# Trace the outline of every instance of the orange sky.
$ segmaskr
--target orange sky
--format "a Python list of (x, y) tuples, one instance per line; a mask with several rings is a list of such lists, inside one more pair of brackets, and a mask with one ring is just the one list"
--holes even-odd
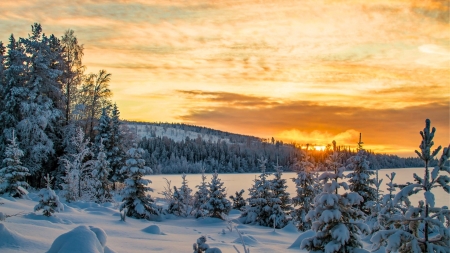
[(91, 73), (103, 68), (112, 74), (111, 87), (124, 119), (150, 121), (184, 122), (238, 133), (324, 145), (334, 140), (343, 145), (355, 145), (361, 131), (367, 148), (377, 151), (413, 156), (420, 142), (419, 131), (423, 129), (425, 118), (430, 118), (437, 131), (435, 144), (449, 145), (450, 48), (449, 1), (397, 0), (302, 0), (266, 1), (134, 0), (99, 1), (79, 0), (15, 0), (0, 2), (0, 40), (6, 42), (11, 32), (18, 36), (28, 36), (32, 22), (41, 22), (45, 33), (61, 36), (67, 28), (73, 29), (80, 42), (85, 46), (84, 63)]

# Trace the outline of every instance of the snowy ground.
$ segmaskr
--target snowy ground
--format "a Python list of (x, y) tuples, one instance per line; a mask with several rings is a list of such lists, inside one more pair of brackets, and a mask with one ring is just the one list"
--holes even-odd
[[(219, 219), (211, 218), (199, 219), (168, 216), (159, 221), (136, 220), (128, 217), (125, 222), (120, 221), (117, 205), (111, 204), (101, 205), (83, 202), (64, 204), (64, 211), (48, 218), (40, 212), (33, 213), (34, 206), (38, 203), (36, 194), (30, 192), (29, 199), (16, 199), (3, 196), (0, 200), (0, 212), (7, 215), (11, 215), (23, 212), (17, 216), (9, 217), (0, 222), (0, 252), (4, 253), (13, 252), (47, 252), (57, 237), (83, 225), (88, 226), (79, 228), (70, 235), (63, 237), (63, 241), (70, 250), (61, 252), (81, 252), (73, 249), (83, 246), (86, 248), (82, 252), (142, 252), (193, 252), (192, 245), (200, 236), (205, 235), (210, 247), (217, 247), (223, 252), (236, 252), (233, 245), (243, 252), (239, 237), (236, 231), (230, 232), (226, 227), (226, 222)], [(300, 234), (291, 224), (284, 228), (275, 231), (271, 228), (241, 224), (236, 220), (240, 213), (234, 210), (229, 216), (244, 235), (244, 238), (252, 253), (277, 252), (307, 252), (299, 250), (300, 238), (311, 234), (311, 231)], [(100, 238), (100, 244), (87, 236), (89, 233)], [(105, 236), (96, 228), (102, 229), (106, 234), (106, 248), (104, 240)], [(90, 232), (89, 226), (96, 227), (91, 230), (96, 234)], [(98, 250), (94, 250), (96, 246)]]

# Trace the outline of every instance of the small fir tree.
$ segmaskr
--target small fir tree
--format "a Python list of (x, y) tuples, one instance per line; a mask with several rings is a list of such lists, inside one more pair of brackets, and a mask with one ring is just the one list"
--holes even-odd
[(109, 174), (111, 173), (111, 169), (108, 161), (102, 144), (100, 144), (99, 152), (97, 156), (97, 160), (94, 161), (94, 170), (92, 171), (92, 175), (95, 180), (95, 186), (94, 184), (96, 194), (95, 195), (95, 201), (98, 203), (112, 202), (111, 187), (111, 183), (108, 179)]
[(134, 147), (128, 150), (127, 155), (128, 158), (125, 165), (121, 170), (122, 174), (126, 175), (126, 178), (124, 182), (125, 186), (121, 193), (123, 200), (120, 210), (126, 209), (126, 216), (138, 218), (149, 218), (153, 215), (160, 215), (159, 210), (150, 195), (146, 193), (154, 190), (147, 186), (151, 181), (143, 178), (143, 176), (152, 172), (152, 171), (149, 167), (145, 166), (145, 160), (141, 158), (145, 150)]
[(96, 153), (97, 155), (100, 150), (101, 145), (103, 149), (103, 150), (108, 157), (108, 153), (111, 153), (111, 118), (109, 117), (108, 108), (102, 108), (102, 113), (99, 119), (98, 125), (94, 128), (97, 132), (97, 133), (94, 139), (95, 147), (95, 155)]
[(180, 193), (176, 186), (174, 186), (173, 189), (172, 197), (169, 202), (169, 204), (167, 210), (168, 213), (173, 214), (177, 216), (187, 216), (186, 211), (185, 213), (186, 208), (184, 202), (184, 198), (182, 194), (180, 194)]
[(287, 225), (287, 224), (290, 219), (290, 214), (292, 210), (291, 203), (290, 194), (286, 190), (287, 188), (286, 179), (282, 179), (282, 173), (281, 166), (275, 165), (276, 173), (274, 174), (275, 178), (270, 181), (271, 190), (272, 194), (272, 199), (271, 197), (269, 205), (271, 208), (271, 218), (268, 226), (276, 228), (282, 228)]
[[(386, 251), (413, 252), (449, 252), (450, 246), (450, 233), (448, 226), (450, 219), (450, 210), (446, 207), (436, 207), (434, 194), (430, 190), (438, 187), (450, 194), (450, 188), (449, 184), (450, 180), (450, 167), (446, 165), (450, 155), (450, 145), (444, 149), (437, 166), (433, 168), (430, 173), (429, 162), (441, 151), (441, 146), (431, 152), (434, 141), (433, 141), (436, 129), (431, 127), (431, 122), (427, 118), (424, 130), (420, 132), (422, 139), (420, 146), (420, 152), (416, 150), (418, 157), (424, 161), (425, 168), (424, 179), (416, 174), (413, 175), (415, 183), (410, 183), (403, 187), (396, 195), (392, 202), (392, 206), (396, 206), (400, 203), (406, 201), (409, 206), (408, 196), (420, 192), (424, 192), (424, 200), (419, 201), (418, 207), (410, 206), (404, 214), (392, 215), (390, 220), (402, 223), (407, 225), (407, 230), (401, 229), (397, 229), (381, 230), (374, 234), (371, 240), (374, 244), (375, 248), (386, 246)], [(447, 175), (438, 175), (444, 171)]]
[(244, 189), (240, 189), (242, 190), (238, 192), (236, 190), (235, 196), (230, 196), (230, 198), (232, 201), (232, 209), (241, 210), (247, 205), (246, 201), (243, 197), (243, 193), (246, 191)]
[(9, 194), (11, 197), (19, 198), (27, 194), (26, 190), (24, 190), (30, 186), (25, 182), (25, 177), (30, 175), (29, 171), (26, 167), (22, 166), (21, 159), (23, 156), (23, 151), (19, 147), (13, 130), (12, 138), (6, 148), (3, 162), (5, 167), (0, 169), (0, 178), (4, 179), (0, 186), (0, 192), (2, 191)]
[(202, 170), (202, 180), (201, 184), (197, 186), (197, 191), (194, 195), (194, 202), (193, 206), (192, 215), (197, 218), (202, 217), (206, 215), (206, 211), (203, 209), (209, 198), (210, 193), (205, 180), (207, 178), (204, 174), (204, 170)]
[(182, 184), (180, 188), (179, 189), (179, 193), (182, 195), (183, 199), (183, 203), (185, 208), (184, 213), (186, 217), (189, 213), (190, 213), (192, 205), (193, 200), (192, 193), (192, 189), (188, 186), (188, 182), (186, 178), (186, 174), (183, 173), (182, 176)]
[(259, 179), (255, 178), (253, 186), (249, 190), (249, 195), (248, 204), (242, 214), (241, 217), (242, 222), (248, 224), (257, 224), (263, 226), (268, 226), (272, 215), (269, 211), (271, 210), (270, 206), (269, 206), (272, 195), (270, 182), (267, 178), (269, 173), (266, 173), (266, 165), (267, 159), (262, 158), (258, 160), (260, 169), (262, 173), (259, 175)]
[(112, 171), (110, 175), (109, 179), (114, 182), (123, 182), (123, 175), (120, 174), (120, 170), (124, 163), (125, 152), (122, 144), (123, 138), (121, 129), (120, 116), (120, 112), (116, 104), (114, 104), (111, 114), (111, 128), (110, 139), (111, 151), (107, 155)]
[(43, 210), (43, 215), (48, 217), (52, 216), (53, 213), (62, 211), (65, 209), (64, 208), (63, 204), (59, 201), (59, 197), (56, 194), (51, 188), (51, 181), (54, 179), (47, 174), (48, 175), (44, 178), (46, 182), (46, 188), (41, 189), (38, 194), (38, 195), (40, 199), (38, 204), (37, 204), (34, 208), (35, 213), (36, 211)]
[(371, 178), (375, 173), (370, 170), (369, 163), (367, 159), (367, 152), (362, 148), (362, 144), (361, 139), (358, 145), (358, 151), (356, 155), (348, 159), (349, 164), (347, 168), (353, 171), (347, 175), (350, 190), (357, 193), (363, 197), (363, 201), (360, 203), (359, 208), (366, 214), (370, 214), (370, 210), (366, 205), (367, 202), (374, 202), (377, 198), (377, 194), (375, 186), (375, 179)]
[(355, 207), (364, 199), (357, 193), (353, 192), (341, 194), (336, 194), (336, 188), (342, 187), (347, 191), (349, 186), (344, 182), (337, 183), (338, 178), (343, 178), (344, 167), (341, 167), (336, 174), (331, 172), (324, 172), (319, 178), (324, 183), (323, 191), (314, 200), (314, 209), (308, 212), (306, 219), (312, 221), (312, 230), (316, 232), (315, 236), (303, 240), (299, 248), (308, 250), (312, 252), (368, 252), (362, 249), (362, 243), (359, 237), (360, 232), (370, 233), (368, 226), (359, 221), (364, 217), (364, 213)]
[(231, 209), (231, 203), (226, 197), (226, 189), (218, 176), (216, 171), (212, 176), (211, 182), (208, 184), (210, 193), (208, 201), (204, 205), (204, 210), (208, 212), (208, 216), (216, 218), (222, 218), (222, 213), (227, 215)]

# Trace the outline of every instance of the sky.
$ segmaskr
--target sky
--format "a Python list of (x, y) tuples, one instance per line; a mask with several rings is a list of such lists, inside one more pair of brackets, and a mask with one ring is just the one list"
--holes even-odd
[(79, 41), (85, 48), (83, 61), (89, 73), (104, 69), (112, 74), (111, 87), (123, 119), (145, 121), (181, 122), (232, 132), (304, 144), (326, 145), (334, 140), (340, 145), (355, 146), (361, 132), (365, 148), (380, 153), (391, 153), (403, 156), (413, 156), (421, 141), (419, 131), (424, 129), (426, 117), (437, 129), (435, 140), (436, 145), (448, 146), (450, 142), (450, 42), (449, 1), (439, 0), (282, 0), (229, 0), (225, 1), (197, 0), (72, 0), (7, 0), (0, 2), (0, 41), (6, 43), (11, 33), (18, 37), (26, 37), (35, 21), (41, 23), (45, 33), (60, 36), (68, 29), (73, 29)]

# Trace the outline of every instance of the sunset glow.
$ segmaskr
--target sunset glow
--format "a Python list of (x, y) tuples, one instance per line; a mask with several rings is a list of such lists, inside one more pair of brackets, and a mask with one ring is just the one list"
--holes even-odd
[(395, 0), (255, 1), (251, 0), (209, 1), (104, 0), (100, 1), (18, 0), (0, 2), (0, 41), (7, 45), (9, 34), (26, 37), (33, 22), (41, 23), (45, 33), (60, 36), (68, 29), (72, 29), (85, 48), (83, 61), (89, 73), (104, 69), (112, 74), (111, 89), (124, 119), (146, 121), (181, 122), (232, 132), (302, 144), (314, 144), (316, 149), (321, 149), (334, 140), (340, 145), (355, 147), (361, 132), (366, 148), (378, 152), (412, 156), (420, 143), (419, 129), (423, 129), (425, 119), (430, 118), (437, 131), (435, 144), (448, 145), (450, 138), (450, 33), (448, 0)]

